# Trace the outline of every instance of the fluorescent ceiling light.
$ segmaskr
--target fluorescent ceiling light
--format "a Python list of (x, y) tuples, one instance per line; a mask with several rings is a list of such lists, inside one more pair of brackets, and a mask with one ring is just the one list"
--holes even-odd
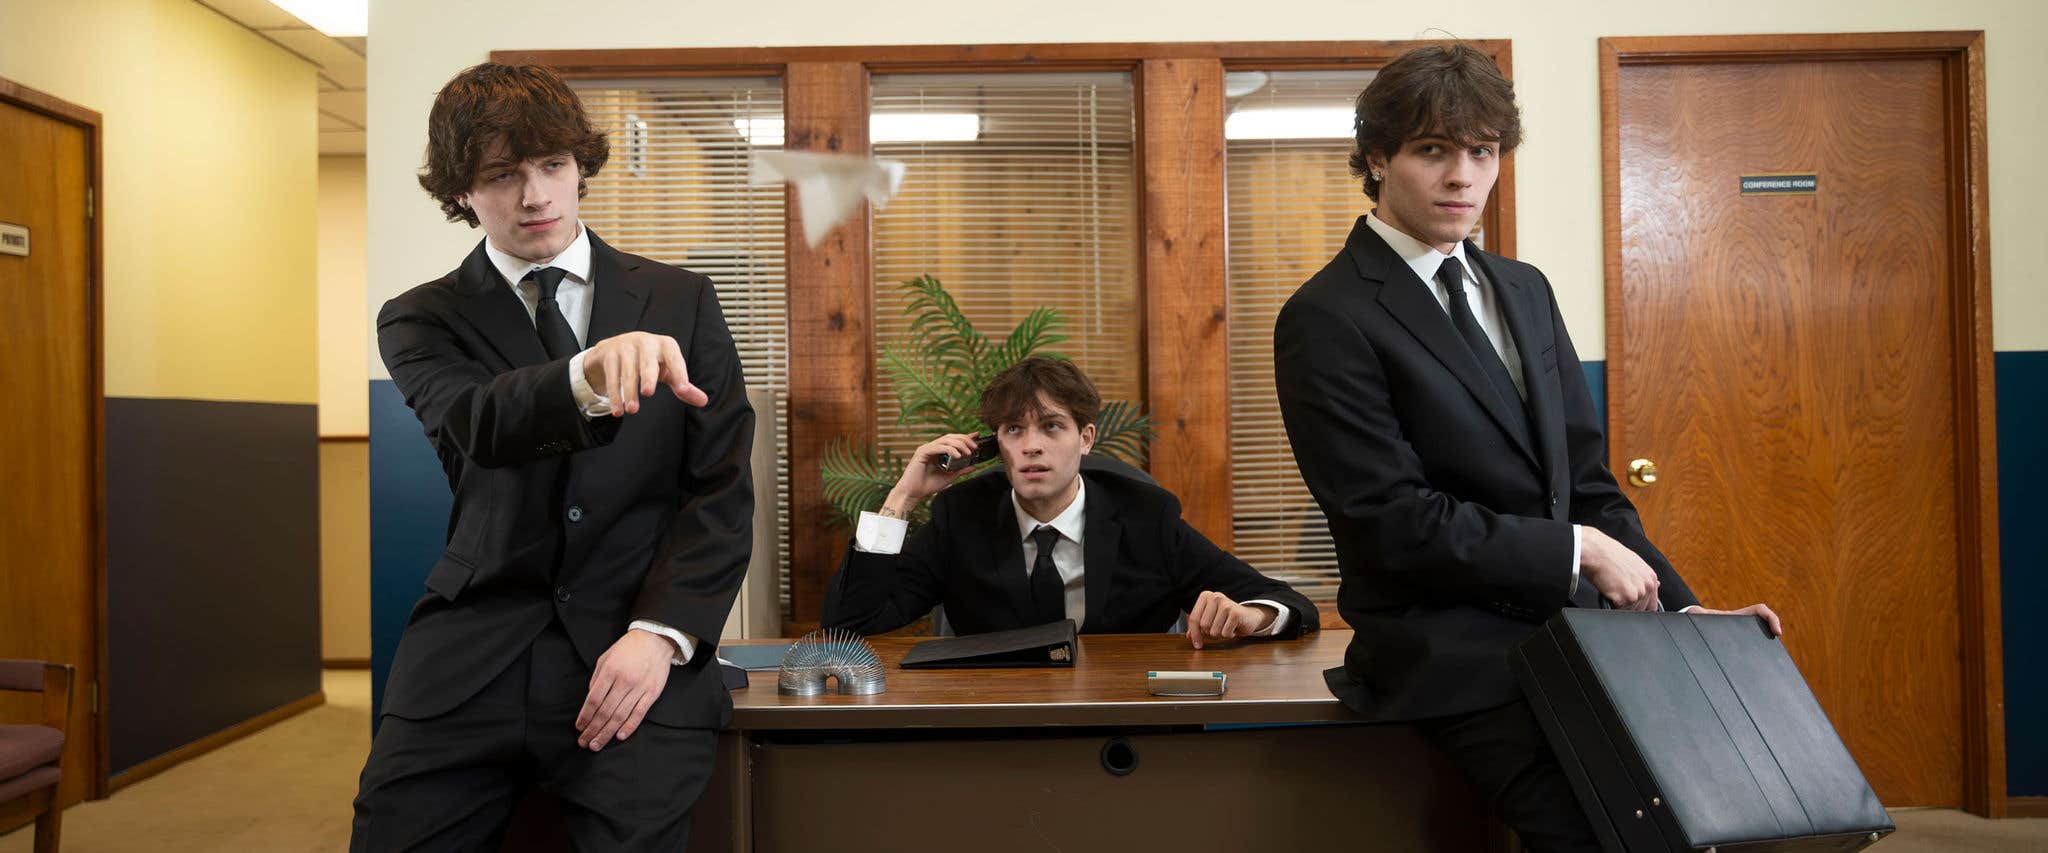
[[(972, 113), (883, 113), (870, 116), (870, 140), (872, 144), (931, 142), (960, 142), (978, 140), (980, 132), (980, 116)], [(734, 127), (750, 144), (760, 146), (780, 146), (784, 144), (784, 118), (770, 114), (757, 114), (732, 120)]]
[(1353, 137), (1354, 111), (1346, 107), (1322, 107), (1318, 108), (1242, 108), (1227, 116), (1224, 131), (1226, 139), (1235, 140), (1270, 139), (1317, 139), (1324, 138), (1347, 139)]
[(326, 35), (333, 37), (358, 37), (367, 36), (368, 0), (270, 0), (273, 4)]

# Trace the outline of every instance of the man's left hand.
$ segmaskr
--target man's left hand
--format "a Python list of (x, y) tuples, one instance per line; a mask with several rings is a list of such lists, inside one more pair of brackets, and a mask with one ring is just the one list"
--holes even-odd
[(1254, 635), (1270, 626), (1278, 614), (1268, 607), (1238, 604), (1220, 592), (1203, 591), (1188, 615), (1186, 634), (1194, 648), (1201, 649), (1206, 641), (1227, 640)]
[(1772, 637), (1780, 637), (1783, 632), (1781, 618), (1764, 603), (1757, 603), (1735, 610), (1716, 610), (1700, 607), (1692, 612), (1712, 614), (1733, 615), (1749, 615), (1757, 617), (1763, 621)]
[(630, 630), (600, 657), (591, 680), (586, 700), (576, 720), (578, 747), (598, 751), (614, 739), (625, 740), (638, 728), (646, 712), (663, 691), (677, 648), (671, 640), (645, 630)]

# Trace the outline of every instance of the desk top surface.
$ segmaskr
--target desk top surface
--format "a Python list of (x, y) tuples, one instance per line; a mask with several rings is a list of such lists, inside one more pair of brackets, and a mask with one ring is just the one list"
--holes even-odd
[[(999, 669), (903, 670), (896, 665), (911, 647), (927, 637), (870, 637), (886, 669), (887, 691), (874, 695), (785, 696), (776, 691), (777, 672), (753, 672), (749, 688), (732, 691), (735, 729), (1001, 728), (1055, 726), (1170, 725), (1366, 721), (1335, 701), (1325, 684), (1323, 670), (1340, 665), (1352, 631), (1327, 629), (1293, 640), (1249, 640), (1196, 650), (1179, 634), (1079, 635), (1080, 652), (1074, 667)], [(1148, 694), (1146, 672), (1154, 670), (1221, 671), (1227, 674), (1227, 692), (1221, 697), (1161, 697)], [(730, 640), (725, 645), (768, 644), (789, 640)]]

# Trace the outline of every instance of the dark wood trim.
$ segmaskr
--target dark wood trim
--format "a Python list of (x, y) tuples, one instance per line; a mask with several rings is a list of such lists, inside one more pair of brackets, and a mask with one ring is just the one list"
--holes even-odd
[[(1599, 42), (1606, 302), (1607, 381), (1610, 389), (1623, 386), (1629, 365), (1613, 356), (1621, 351), (1623, 330), (1618, 93), (1619, 66), (1637, 65), (1932, 58), (1944, 63), (1951, 141), (1946, 169), (1955, 188), (1950, 219), (1955, 358), (1953, 383), (1957, 454), (1958, 594), (1962, 660), (1964, 808), (1977, 815), (1995, 818), (2007, 815), (2002, 636), (1999, 578), (1996, 434), (1992, 328), (1984, 42), (1981, 30), (1895, 33), (1603, 38)], [(1620, 395), (1609, 392), (1609, 448), (1626, 446), (1627, 436), (1618, 433)]]
[(368, 442), (369, 436), (365, 434), (344, 434), (326, 435), (319, 435), (319, 442), (324, 443), (357, 443)]
[[(93, 612), (88, 631), (93, 649), (94, 668), (76, 689), (95, 696), (108, 668), (106, 641), (106, 553), (105, 444), (104, 241), (103, 226), (106, 208), (102, 119), (101, 113), (0, 77), (0, 102), (16, 105), (81, 127), (85, 131), (89, 152), (88, 190), (92, 193), (86, 287), (90, 328), (89, 368), (92, 384), (89, 401), (92, 456), (89, 466), (90, 522), (88, 558), (91, 564)], [(110, 750), (105, 703), (89, 716), (91, 730), (83, 734), (93, 740), (95, 759), (86, 790), (88, 798), (99, 799), (112, 793), (108, 785)]]
[(349, 657), (347, 658), (324, 658), (321, 665), (324, 670), (368, 670), (371, 666), (370, 658)]
[[(814, 249), (806, 244), (799, 218), (799, 201), (792, 188), (786, 197), (789, 355), (791, 495), (791, 614), (797, 623), (818, 620), (823, 592), (845, 546), (846, 532), (829, 525), (830, 506), (824, 495), (820, 465), (829, 449), (837, 442), (865, 443), (874, 439), (873, 279), (870, 248), (870, 216), (866, 211), (837, 228)], [(857, 62), (794, 62), (784, 71), (786, 149), (865, 154), (868, 150), (869, 73)]]
[(109, 795), (159, 774), (176, 766), (263, 730), (274, 724), (326, 703), (324, 691), (317, 692), (293, 701), (138, 764), (112, 777), (109, 786)]
[(1181, 499), (1187, 521), (1223, 549), (1231, 548), (1232, 493), (1230, 467), (1229, 362), (1216, 354), (1228, 352), (1228, 281), (1226, 255), (1223, 65), (1214, 58), (1144, 59), (1137, 83), (1141, 155), (1141, 293), (1144, 306), (1145, 398), (1157, 431), (1149, 452), (1151, 475)]
[[(497, 50), (490, 53), (493, 62), (544, 64), (569, 77), (647, 77), (716, 74), (774, 74), (793, 62), (864, 64), (872, 73), (969, 72), (992, 70), (1131, 70), (1144, 61), (1164, 59), (1210, 59), (1248, 68), (1273, 69), (1348, 67), (1379, 67), (1406, 50), (1432, 41), (1378, 41), (1061, 43), (1045, 44), (816, 46), (763, 47), (528, 50)], [(1503, 39), (1468, 42), (1492, 53), (1507, 43)]]
[(2007, 798), (2007, 805), (2005, 817), (2016, 818), (2048, 818), (2048, 796), (2012, 796)]

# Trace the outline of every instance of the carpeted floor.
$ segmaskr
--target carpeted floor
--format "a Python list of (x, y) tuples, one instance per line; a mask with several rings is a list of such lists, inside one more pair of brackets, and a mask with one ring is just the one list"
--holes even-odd
[[(327, 704), (129, 787), (106, 800), (84, 803), (66, 811), (62, 848), (73, 853), (180, 853), (206, 851), (333, 851), (346, 849), (356, 779), (369, 744), (369, 674), (359, 670), (327, 672), (325, 679)], [(1900, 832), (1871, 849), (1884, 853), (2025, 852), (2048, 850), (2048, 819), (1989, 821), (1951, 810), (1907, 809), (1893, 812)], [(32, 826), (0, 837), (0, 853), (29, 853), (32, 847)]]

